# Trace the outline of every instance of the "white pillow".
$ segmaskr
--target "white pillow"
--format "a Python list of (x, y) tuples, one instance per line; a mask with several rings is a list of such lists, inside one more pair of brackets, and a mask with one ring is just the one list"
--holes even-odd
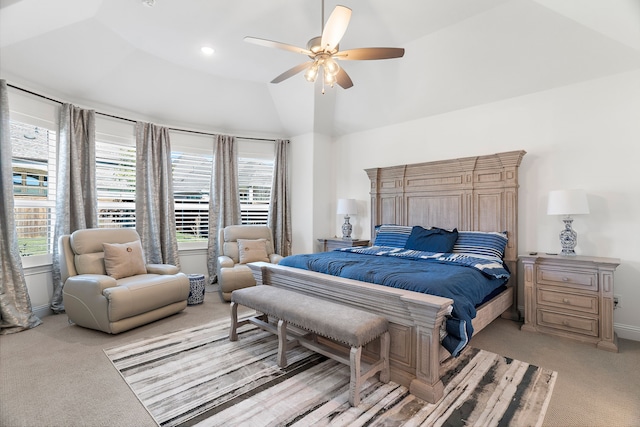
[(116, 279), (147, 273), (146, 267), (140, 240), (121, 244), (103, 243), (105, 269), (108, 275)]
[(246, 239), (237, 239), (239, 254), (239, 263), (243, 264), (260, 261), (269, 262), (266, 245), (266, 239), (258, 239), (254, 240)]

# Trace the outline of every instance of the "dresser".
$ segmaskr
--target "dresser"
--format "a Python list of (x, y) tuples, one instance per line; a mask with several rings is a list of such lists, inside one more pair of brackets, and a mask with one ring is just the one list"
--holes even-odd
[(545, 255), (520, 255), (524, 270), (524, 288), (525, 320), (522, 330), (556, 335), (595, 344), (598, 348), (614, 352), (618, 351), (617, 339), (613, 325), (614, 295), (614, 273), (620, 259), (580, 256)]
[(325, 252), (340, 248), (348, 247), (363, 246), (369, 246), (369, 240), (353, 239), (344, 239), (335, 237), (333, 238), (323, 238), (317, 239), (321, 246), (321, 251)]

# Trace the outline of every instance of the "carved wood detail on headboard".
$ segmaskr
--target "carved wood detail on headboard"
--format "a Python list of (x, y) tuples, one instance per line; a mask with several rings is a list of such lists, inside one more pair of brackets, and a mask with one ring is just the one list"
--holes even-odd
[(428, 227), (435, 226), (442, 228), (475, 231), (508, 231), (508, 242), (504, 259), (515, 277), (517, 257), (518, 201), (518, 168), (526, 151), (520, 150), (489, 155), (387, 167), (366, 169), (371, 183), (371, 237), (375, 236), (374, 226), (382, 224), (417, 225)]

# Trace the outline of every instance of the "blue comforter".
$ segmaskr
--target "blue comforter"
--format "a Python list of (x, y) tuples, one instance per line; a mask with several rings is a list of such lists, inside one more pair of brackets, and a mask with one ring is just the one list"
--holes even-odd
[(448, 335), (443, 341), (443, 345), (456, 357), (474, 333), (471, 321), (476, 315), (475, 307), (496, 289), (506, 283), (509, 277), (509, 272), (501, 262), (491, 261), (458, 254), (442, 254), (378, 246), (366, 247), (345, 248), (323, 253), (295, 255), (284, 258), (279, 264), (346, 278), (450, 298), (454, 300), (453, 311), (446, 325)]

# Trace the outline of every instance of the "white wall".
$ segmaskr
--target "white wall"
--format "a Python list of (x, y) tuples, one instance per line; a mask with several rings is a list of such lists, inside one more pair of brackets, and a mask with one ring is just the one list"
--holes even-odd
[(291, 213), (293, 234), (292, 253), (308, 253), (317, 251), (317, 239), (329, 236), (332, 218), (331, 211), (335, 212), (335, 204), (332, 208), (328, 201), (334, 198), (334, 189), (335, 181), (331, 158), (332, 141), (328, 136), (314, 133), (290, 138), (290, 178), (292, 209)]
[[(547, 194), (550, 190), (580, 188), (586, 189), (591, 211), (590, 215), (575, 217), (574, 228), (578, 234), (577, 254), (618, 258), (622, 261), (615, 274), (615, 294), (620, 296), (621, 307), (614, 314), (615, 327), (620, 336), (640, 340), (640, 211), (640, 70), (485, 105), (346, 136), (336, 140), (336, 149), (342, 154), (335, 158), (336, 187), (340, 197), (355, 197), (364, 208), (353, 221), (363, 237), (369, 237), (369, 181), (364, 169), (368, 168), (429, 161), (523, 149), (527, 152), (520, 167), (519, 216), (519, 251), (559, 252), (560, 246), (558, 235), (563, 226), (560, 218), (546, 215)], [(334, 220), (333, 226), (338, 233), (340, 223)]]

